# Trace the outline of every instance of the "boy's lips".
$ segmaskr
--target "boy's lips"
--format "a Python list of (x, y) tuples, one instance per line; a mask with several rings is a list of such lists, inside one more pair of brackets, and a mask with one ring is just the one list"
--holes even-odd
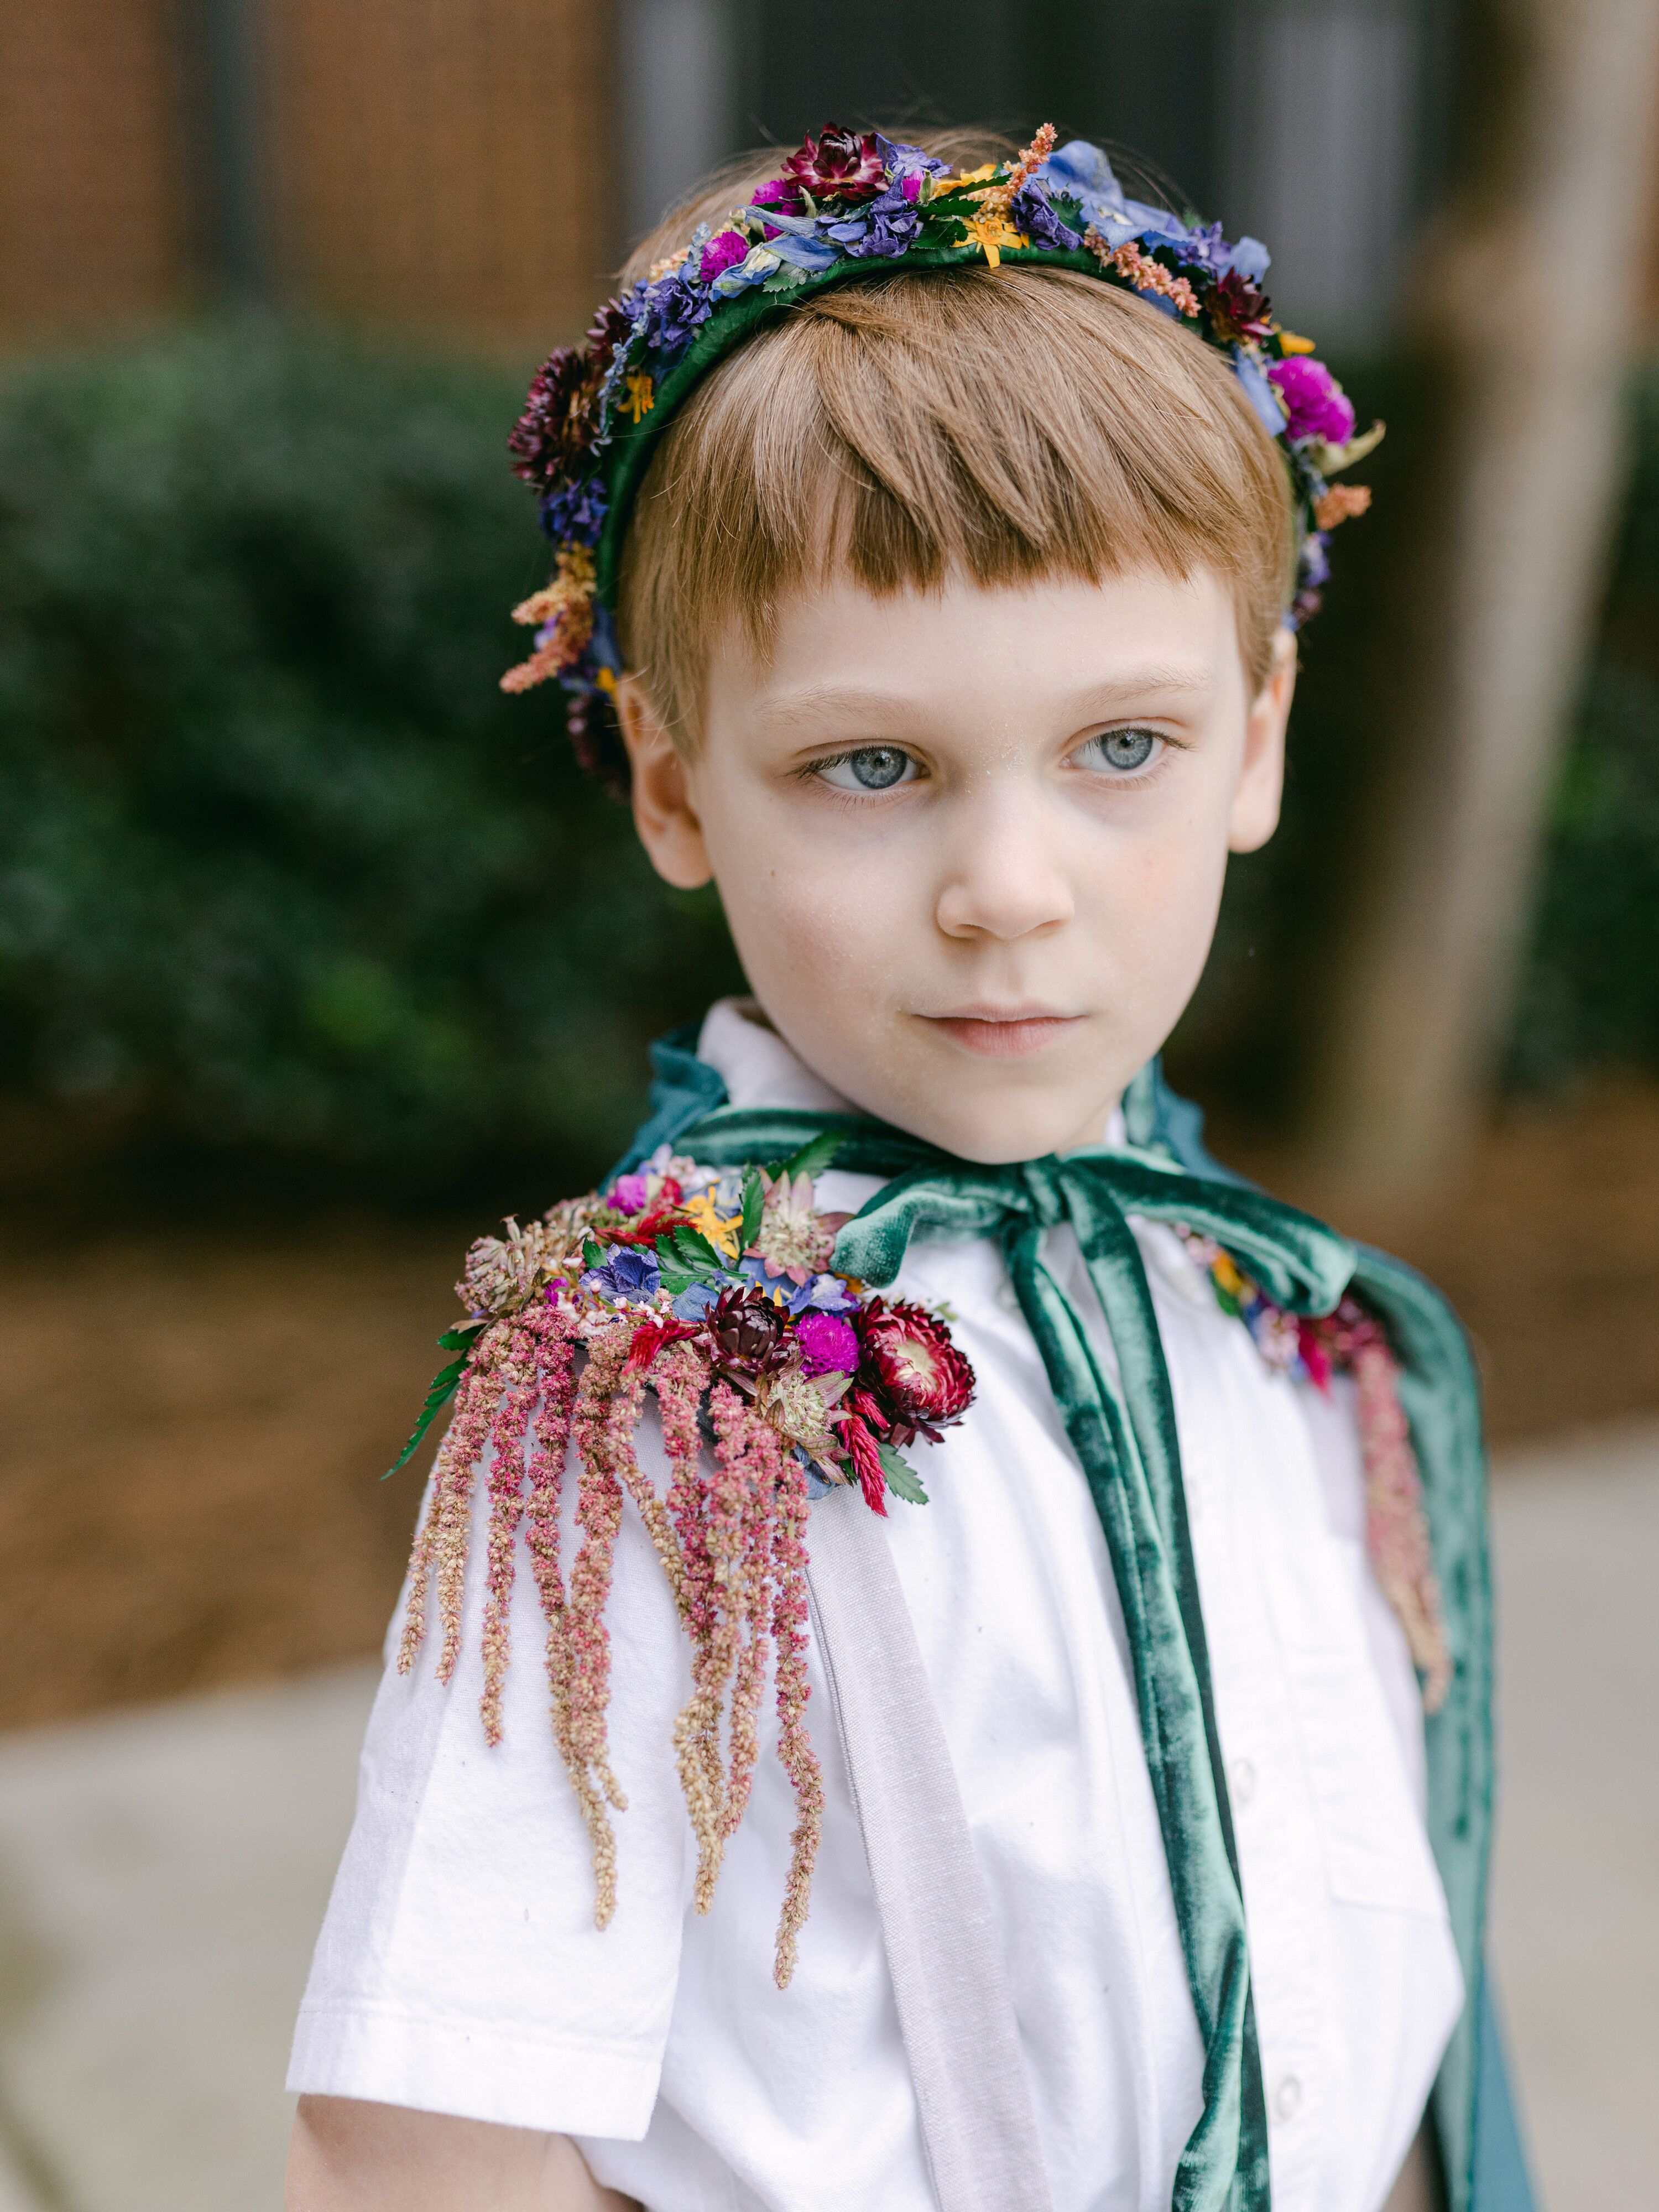
[(975, 1005), (921, 1018), (957, 1046), (978, 1056), (992, 1058), (1024, 1058), (1037, 1054), (1072, 1030), (1084, 1018), (1080, 1016), (1059, 1014), (1046, 1007), (1026, 1006), (1002, 1008)]

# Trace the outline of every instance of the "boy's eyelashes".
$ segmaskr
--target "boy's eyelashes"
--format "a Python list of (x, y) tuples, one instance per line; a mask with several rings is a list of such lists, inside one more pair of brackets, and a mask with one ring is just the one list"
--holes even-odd
[(1125, 779), (1143, 775), (1156, 766), (1173, 741), (1164, 732), (1146, 726), (1127, 725), (1096, 732), (1067, 754), (1067, 763)]
[(835, 789), (853, 793), (884, 791), (917, 780), (922, 772), (921, 763), (903, 748), (890, 744), (871, 744), (808, 763), (800, 773)]
[[(795, 772), (802, 780), (811, 780), (852, 794), (879, 793), (914, 783), (926, 773), (921, 763), (904, 747), (891, 744), (872, 744), (808, 762)], [(1133, 723), (1094, 732), (1068, 750), (1066, 763), (1121, 781), (1140, 779), (1155, 768), (1173, 741), (1164, 731)]]

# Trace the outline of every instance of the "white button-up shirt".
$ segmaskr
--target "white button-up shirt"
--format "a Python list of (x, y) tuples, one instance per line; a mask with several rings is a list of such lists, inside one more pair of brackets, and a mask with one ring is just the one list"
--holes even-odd
[[(386, 1674), (364, 1748), (358, 1811), (299, 2020), (289, 2086), (575, 2135), (597, 2176), (658, 2212), (931, 2212), (933, 2196), (861, 1836), (815, 1656), (810, 1714), (826, 1794), (823, 1844), (793, 1984), (780, 1993), (769, 1973), (794, 1806), (769, 1740), (707, 1918), (690, 1910), (694, 1850), (672, 1762), (672, 1719), (690, 1692), (689, 1655), (658, 1560), (630, 1511), (618, 1543), (611, 1604), (613, 1762), (630, 1802), (617, 1818), (620, 1904), (608, 1931), (593, 1929), (588, 1844), (550, 1730), (540, 1614), (521, 1535), (501, 1746), (487, 1748), (478, 1717), (483, 1522), (480, 1496), (467, 1583), (465, 1656), (446, 1689), (430, 1640), (413, 1675)], [(1377, 2212), (1410, 2144), (1463, 1996), (1444, 1899), (1425, 1833), (1422, 1717), (1407, 1649), (1364, 1555), (1362, 1466), (1346, 1387), (1325, 1398), (1267, 1366), (1171, 1231), (1138, 1223), (1170, 1370), (1246, 1903), (1277, 2212)], [(997, 1249), (985, 1240), (913, 1248), (894, 1294), (947, 1307), (979, 1382), (971, 1412), (940, 1446), (915, 1448), (931, 1503), (891, 1505), (888, 1531), (1000, 1936), (1055, 2212), (1167, 2212), (1179, 2153), (1201, 2109), (1201, 2057), (1106, 1542)], [(738, 1105), (839, 1106), (773, 1033), (726, 1001), (709, 1014), (700, 1048)], [(1051, 1231), (1044, 1256), (1111, 1353), (1074, 1238)], [(829, 1172), (819, 1203), (855, 1209), (878, 1187), (874, 1178)], [(660, 1446), (647, 1415), (641, 1463), (665, 1482)]]

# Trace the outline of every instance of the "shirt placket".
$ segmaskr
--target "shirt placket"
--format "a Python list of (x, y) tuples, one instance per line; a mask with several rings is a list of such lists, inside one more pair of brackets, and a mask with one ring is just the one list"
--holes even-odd
[(1326, 2100), (1320, 2033), (1322, 1949), (1320, 1913), (1325, 1876), (1293, 1719), (1292, 1700), (1257, 1560), (1257, 1517), (1272, 1505), (1261, 1495), (1259, 1427), (1217, 1382), (1237, 1353), (1257, 1357), (1241, 1330), (1237, 1345), (1201, 1321), (1197, 1326), (1218, 1340), (1202, 1348), (1208, 1357), (1190, 1365), (1177, 1349), (1192, 1322), (1171, 1313), (1163, 1323), (1178, 1410), (1185, 1483), (1224, 1760), (1244, 1893), (1269, 2139), (1274, 2212), (1317, 2212)]

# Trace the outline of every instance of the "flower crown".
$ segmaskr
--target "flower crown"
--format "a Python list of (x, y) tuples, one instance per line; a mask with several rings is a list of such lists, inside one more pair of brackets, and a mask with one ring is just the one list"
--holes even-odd
[(1300, 546), (1296, 592), (1285, 618), (1297, 627), (1319, 607), (1330, 529), (1370, 506), (1370, 489), (1331, 481), (1379, 442), (1382, 425), (1357, 438), (1352, 407), (1309, 342), (1274, 323), (1261, 285), (1270, 260), (1263, 245), (1127, 198), (1103, 151), (1080, 139), (1056, 148), (1054, 126), (1044, 124), (1019, 157), (958, 173), (918, 147), (826, 125), (720, 225), (701, 225), (688, 245), (600, 308), (583, 348), (558, 348), (538, 372), (509, 441), (515, 472), (538, 492), (542, 525), (556, 549), (551, 581), (514, 610), (514, 620), (535, 629), (534, 651), (501, 680), (514, 693), (556, 677), (570, 696), (567, 726), (583, 765), (611, 775), (618, 763), (612, 704), (620, 666), (613, 626), (615, 586), (631, 503), (661, 432), (681, 402), (713, 365), (757, 325), (812, 289), (893, 267), (999, 266), (1004, 259), (1083, 270), (1181, 321), (1229, 357), (1247, 398), (1286, 457), (1298, 506)]

